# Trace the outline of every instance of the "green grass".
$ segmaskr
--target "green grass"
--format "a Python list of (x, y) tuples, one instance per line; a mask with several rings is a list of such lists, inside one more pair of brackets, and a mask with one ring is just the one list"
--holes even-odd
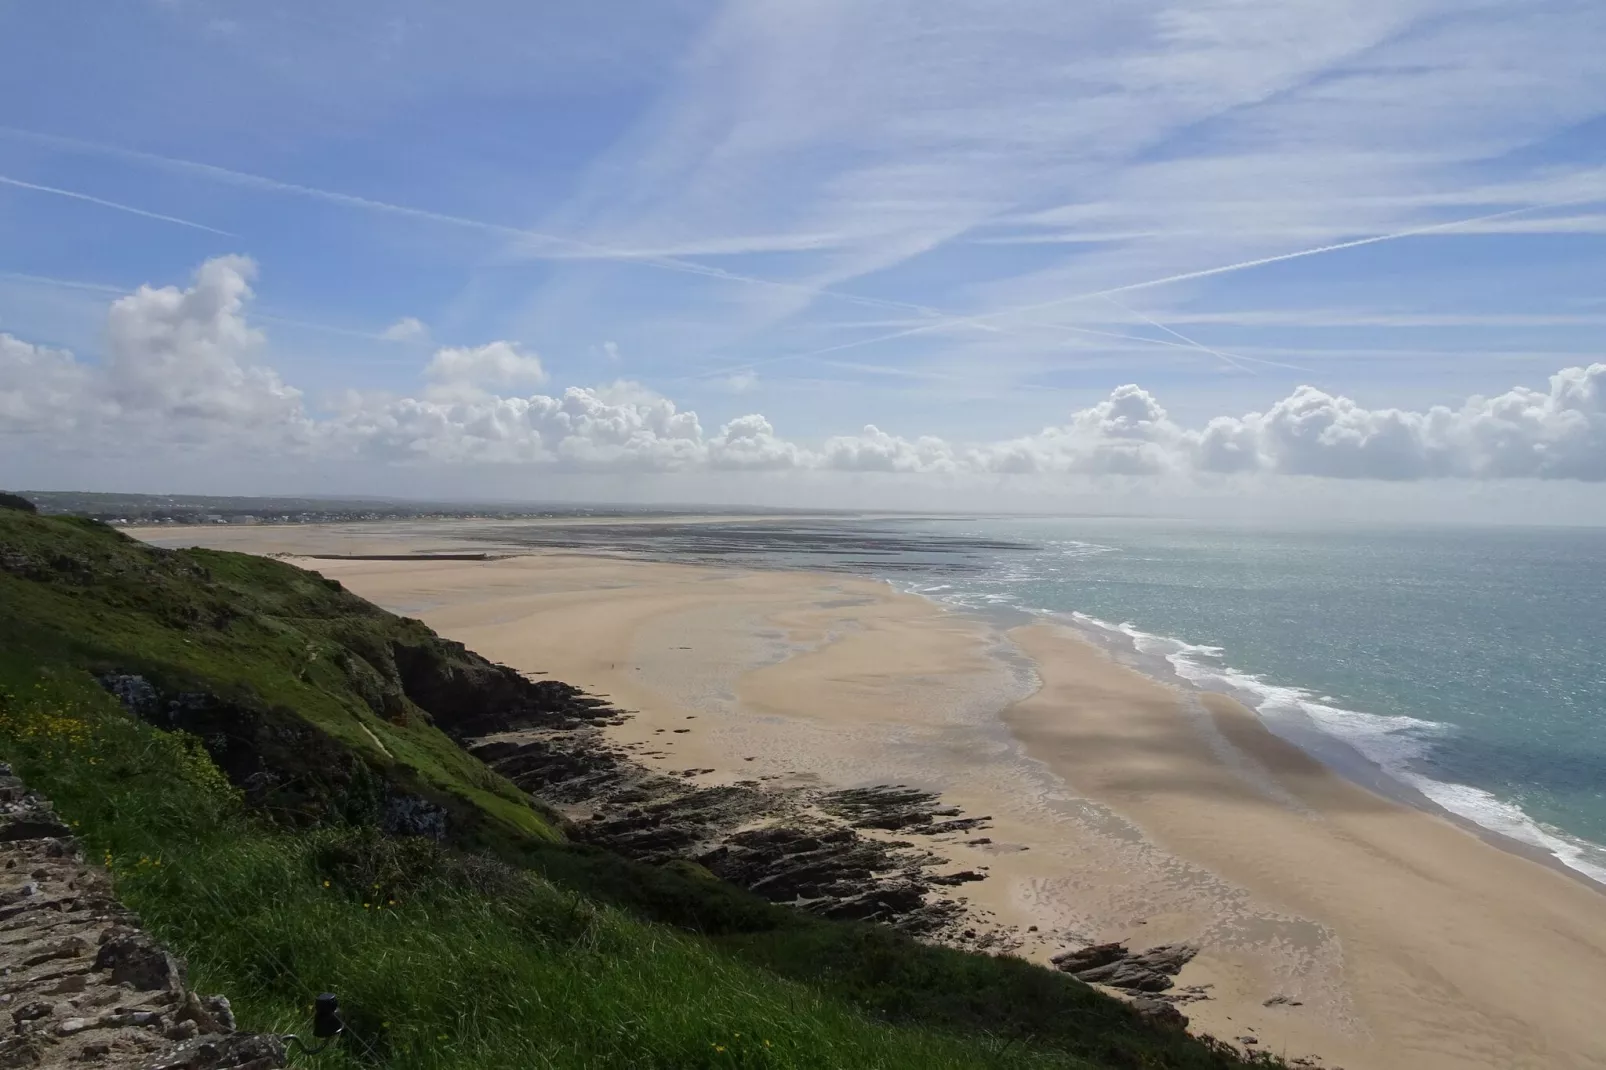
[[(401, 692), (391, 652), (398, 645), (422, 650), (450, 670), (455, 651), (419, 622), (390, 615), (313, 573), (265, 558), (202, 550), (158, 552), (96, 522), (73, 518), (46, 518), (0, 509), (0, 549), (21, 563), (16, 571), (0, 570), (0, 648), (27, 652), (38, 663), (62, 662), (143, 674), (168, 691), (200, 688), (238, 704), (263, 720), (308, 725), (332, 744), (330, 753), (356, 756), (384, 777), (434, 799), (489, 838), (562, 839), (550, 818), (530, 806), (525, 794), (466, 753)], [(330, 770), (310, 770), (296, 803), (317, 809), (339, 788)]]
[[(1211, 1068), (1244, 1065), (1220, 1047), (1147, 1025), (1125, 1006), (1069, 978), (1020, 961), (921, 945), (884, 928), (823, 922), (764, 902), (687, 865), (647, 868), (594, 848), (565, 843), (541, 814), (417, 713), (392, 701), (402, 718), (378, 717), (362, 689), (385, 686), (383, 645), (399, 640), (457, 657), (422, 625), (392, 617), (311, 575), (274, 562), (228, 554), (157, 555), (100, 526), (0, 512), (0, 756), (54, 802), (148, 928), (188, 959), (195, 988), (229, 995), (246, 1029), (307, 1032), (315, 992), (337, 991), (352, 1023), (351, 1037), (315, 1064), (416, 1070), (547, 1067)], [(197, 740), (134, 720), (96, 682), (92, 671), (109, 665), (223, 690), (238, 700), (242, 717), (303, 718), (325, 732), (329, 747), (361, 755), (387, 776), (428, 788), (482, 815), (458, 847), (383, 836), (359, 819), (283, 820), (249, 806)], [(385, 760), (357, 725), (370, 727), (395, 757)]]

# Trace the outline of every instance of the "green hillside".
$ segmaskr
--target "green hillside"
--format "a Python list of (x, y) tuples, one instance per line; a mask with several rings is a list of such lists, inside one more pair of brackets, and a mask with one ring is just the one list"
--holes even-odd
[(242, 554), (154, 550), (96, 522), (0, 509), (0, 757), (55, 805), (115, 877), (119, 892), (150, 929), (188, 959), (197, 988), (229, 993), (245, 1029), (304, 1031), (313, 993), (334, 990), (348, 1009), (352, 1035), (316, 1065), (401, 1068), (650, 1067), (1224, 1067), (1244, 1064), (1227, 1049), (1154, 1024), (1071, 978), (1021, 961), (927, 946), (882, 926), (823, 921), (758, 899), (684, 862), (649, 867), (570, 839), (564, 819), (485, 767), (459, 744), (471, 736), (511, 726), (578, 727), (613, 713), (560, 683), (533, 683), (299, 568)]

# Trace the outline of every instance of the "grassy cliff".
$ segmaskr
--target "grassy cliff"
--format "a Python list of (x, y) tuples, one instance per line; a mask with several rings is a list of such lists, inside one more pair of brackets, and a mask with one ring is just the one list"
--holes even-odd
[(98, 523), (0, 508), (0, 756), (49, 797), (114, 874), (119, 892), (158, 936), (186, 955), (200, 988), (229, 992), (246, 1028), (304, 1031), (313, 994), (333, 989), (349, 1009), (351, 1036), (320, 1063), (404, 1068), (583, 1067), (1220, 1067), (1242, 1065), (1228, 1050), (1152, 1024), (1077, 981), (1019, 960), (930, 947), (879, 926), (822, 921), (764, 902), (687, 865), (645, 866), (567, 839), (561, 818), (474, 759), (458, 742), (505, 724), (575, 725), (600, 715), (598, 705), (558, 683), (533, 684), (310, 573), (270, 560), (220, 552), (154, 550)]

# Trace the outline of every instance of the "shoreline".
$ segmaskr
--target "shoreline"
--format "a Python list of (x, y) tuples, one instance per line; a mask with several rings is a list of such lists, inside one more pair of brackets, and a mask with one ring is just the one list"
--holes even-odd
[[(1084, 640), (1108, 653), (1117, 636), (1127, 641), (1132, 664), (1125, 658), (1111, 658), (1168, 687), (1199, 696), (1204, 702), (1214, 695), (1242, 708), (1263, 732), (1296, 749), (1344, 781), (1396, 805), (1404, 806), (1451, 822), (1500, 849), (1538, 863), (1579, 882), (1599, 894), (1606, 895), (1606, 876), (1598, 876), (1569, 864), (1557, 851), (1492, 827), (1448, 807), (1355, 748), (1350, 742), (1317, 724), (1306, 733), (1281, 733), (1247, 698), (1255, 692), (1228, 682), (1230, 677), (1241, 673), (1225, 665), (1218, 675), (1219, 686), (1207, 686), (1181, 674), (1167, 656), (1146, 654), (1139, 650), (1134, 637), (1114, 627), (1080, 613), (1064, 614), (1048, 611), (1033, 611), (1039, 618), (1071, 629)], [(1325, 746), (1316, 748), (1301, 741), (1300, 735), (1317, 735)], [(1162, 673), (1149, 663), (1163, 660), (1168, 667)], [(1438, 781), (1447, 788), (1467, 787), (1450, 781)], [(1341, 761), (1332, 753), (1336, 749), (1347, 752)], [(1164, 636), (1154, 636), (1166, 642), (1181, 642)], [(1292, 684), (1287, 690), (1303, 690)]]
[[(1148, 677), (1062, 624), (1001, 625), (888, 583), (830, 573), (676, 564), (543, 552), (499, 561), (306, 561), (360, 594), (426, 622), (494, 659), (569, 681), (634, 714), (610, 735), (658, 769), (702, 768), (698, 784), (758, 775), (777, 785), (900, 783), (941, 791), (944, 803), (991, 819), (990, 829), (932, 845), (956, 867), (985, 871), (989, 879), (957, 890), (975, 915), (1019, 936), (1017, 952), (1040, 962), (1063, 950), (1118, 938), (1140, 948), (1187, 939), (1205, 948), (1176, 981), (1210, 996), (1183, 1007), (1202, 1032), (1345, 1067), (1606, 1066), (1606, 1042), (1593, 1039), (1591, 1006), (1606, 992), (1606, 906), (1587, 877), (1484, 836), (1481, 828), (1373, 794), (1281, 738), (1232, 697)], [(1034, 691), (1007, 655), (1014, 645), (1039, 677)]]

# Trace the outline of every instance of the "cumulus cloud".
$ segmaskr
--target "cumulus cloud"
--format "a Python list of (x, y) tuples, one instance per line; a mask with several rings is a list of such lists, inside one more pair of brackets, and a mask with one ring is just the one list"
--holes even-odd
[(312, 430), (299, 390), (285, 384), (275, 371), (254, 362), (263, 338), (244, 318), (256, 265), (246, 257), (224, 256), (203, 263), (189, 289), (144, 286), (112, 303), (107, 314), (104, 355), (99, 365), (84, 364), (67, 352), (37, 346), (6, 336), (0, 347), (0, 430), (43, 430), (74, 434), (76, 445), (87, 446), (90, 439), (132, 431), (150, 439), (238, 440), (246, 437), (275, 447), (305, 444)]
[(779, 437), (768, 420), (760, 414), (749, 414), (735, 419), (724, 425), (718, 434), (708, 443), (707, 460), (711, 468), (733, 470), (777, 470), (816, 467), (819, 459), (807, 450)]
[(128, 416), (169, 422), (170, 427), (197, 421), (238, 429), (293, 425), (303, 421), (301, 392), (283, 383), (275, 371), (252, 362), (264, 338), (244, 320), (243, 311), (252, 294), (249, 284), (257, 269), (249, 258), (227, 255), (207, 261), (196, 272), (194, 285), (188, 289), (143, 287), (113, 303), (108, 314), (104, 386), (119, 409)]
[(546, 381), (540, 359), (507, 341), (436, 351), (426, 370), (427, 386), (418, 397), (352, 394), (319, 415), (309, 410), (300, 392), (259, 361), (266, 340), (246, 319), (256, 265), (244, 257), (226, 256), (204, 262), (188, 289), (145, 286), (111, 304), (107, 315), (105, 348), (98, 362), (80, 360), (71, 353), (0, 333), (0, 431), (36, 441), (125, 452), (154, 444), (249, 447), (257, 456), (296, 451), (329, 461), (360, 456), (389, 463), (525, 465), (586, 472), (825, 470), (915, 476), (1023, 476), (1036, 478), (1278, 475), (1399, 481), (1442, 478), (1606, 481), (1606, 362), (1563, 369), (1542, 389), (1527, 387), (1423, 411), (1367, 407), (1352, 399), (1303, 385), (1261, 412), (1219, 416), (1195, 428), (1180, 425), (1148, 390), (1128, 383), (1058, 424), (1018, 438), (966, 444), (928, 435), (905, 437), (871, 425), (812, 447), (787, 439), (760, 413), (738, 416), (708, 435), (696, 414), (637, 382), (625, 380), (552, 394), (513, 392)]
[(380, 334), (384, 340), (402, 342), (420, 341), (429, 338), (429, 329), (422, 321), (415, 317), (404, 317), (388, 327)]
[(0, 430), (19, 432), (52, 431), (70, 433), (85, 414), (84, 405), (88, 395), (89, 372), (68, 351), (30, 344), (5, 333), (0, 333)]
[(442, 348), (436, 351), (425, 371), (426, 377), (437, 383), (488, 388), (507, 387), (526, 384), (538, 385), (546, 381), (547, 375), (537, 355), (522, 352), (514, 342), (494, 341), (487, 344), (470, 348)]
[(331, 442), (383, 459), (426, 458), (441, 462), (550, 465), (573, 470), (664, 471), (696, 466), (706, 459), (703, 435), (695, 413), (678, 411), (673, 402), (648, 395), (615, 401), (599, 390), (569, 388), (560, 396), (501, 397), (489, 395), (453, 399), (405, 398), (376, 403), (357, 400), (331, 426)]
[(859, 435), (831, 437), (824, 442), (822, 461), (824, 467), (839, 470), (914, 473), (946, 473), (956, 471), (959, 466), (952, 447), (940, 438), (925, 435), (912, 440), (887, 433), (872, 424), (866, 425)]
[(1135, 385), (1118, 386), (1106, 400), (1074, 414), (1067, 425), (1047, 428), (1037, 434), (973, 449), (967, 459), (973, 469), (1004, 474), (1051, 473), (1095, 475), (1155, 475), (1181, 468), (1180, 448), (1187, 438), (1186, 432), (1173, 422), (1151, 393)]

